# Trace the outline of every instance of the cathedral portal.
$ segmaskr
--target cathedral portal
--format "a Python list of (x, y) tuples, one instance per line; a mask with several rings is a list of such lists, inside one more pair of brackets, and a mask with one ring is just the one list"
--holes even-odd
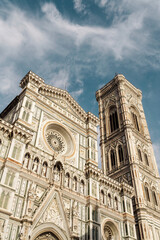
[(36, 240), (59, 240), (53, 233), (49, 232), (46, 232), (39, 235), (39, 236), (34, 239)]

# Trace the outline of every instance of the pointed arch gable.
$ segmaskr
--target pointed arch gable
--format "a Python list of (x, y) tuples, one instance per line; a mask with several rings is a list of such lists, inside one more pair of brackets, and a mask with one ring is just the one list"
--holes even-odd
[(113, 106), (116, 106), (116, 99), (114, 97), (110, 97), (105, 103), (105, 109), (108, 109)]
[[(62, 200), (58, 191), (55, 191), (55, 189), (51, 189), (44, 201), (40, 206), (33, 218), (33, 223), (30, 232), (34, 232), (37, 227), (42, 226), (46, 226), (43, 224), (47, 223), (47, 226), (54, 222), (54, 224), (57, 228), (61, 230), (61, 232), (64, 232), (67, 238), (65, 239), (69, 239), (70, 233), (70, 232), (66, 215), (64, 209)], [(59, 218), (59, 222), (57, 222), (57, 218)], [(54, 218), (55, 215), (55, 219), (56, 220), (52, 219), (52, 217)], [(46, 228), (46, 231), (49, 231), (49, 229), (47, 230)], [(53, 230), (52, 228), (52, 232), (54, 233)], [(38, 232), (40, 235), (42, 232), (41, 233)], [(53, 211), (53, 214), (49, 214), (52, 213)], [(59, 238), (62, 239), (64, 238)]]

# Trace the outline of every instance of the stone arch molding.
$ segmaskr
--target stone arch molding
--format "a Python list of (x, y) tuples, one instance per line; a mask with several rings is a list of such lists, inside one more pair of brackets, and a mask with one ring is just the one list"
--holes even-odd
[(55, 156), (60, 155), (66, 157), (71, 157), (74, 155), (75, 151), (75, 140), (73, 135), (69, 129), (65, 127), (62, 123), (50, 120), (51, 121), (46, 121), (43, 123), (42, 130), (42, 136), (44, 143), (48, 150), (54, 154)]
[(102, 223), (101, 227), (101, 231), (103, 239), (104, 240), (119, 240), (121, 239), (119, 229), (116, 223), (110, 219), (105, 219)]
[[(35, 228), (32, 233), (31, 236), (30, 240), (38, 240), (38, 238), (44, 234), (44, 235), (48, 233), (50, 233), (51, 237), (49, 238), (47, 239), (49, 240), (69, 240), (69, 239), (66, 235), (63, 230), (58, 227), (58, 226), (53, 223), (45, 223), (43, 224), (42, 224)], [(46, 239), (48, 238), (44, 238), (46, 240), (48, 240)], [(43, 237), (42, 239), (43, 240)]]

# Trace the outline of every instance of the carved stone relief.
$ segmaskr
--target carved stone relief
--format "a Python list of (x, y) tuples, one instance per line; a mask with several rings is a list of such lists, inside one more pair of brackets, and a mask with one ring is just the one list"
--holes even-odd
[(69, 225), (70, 225), (71, 211), (71, 203), (69, 199), (65, 199), (64, 197), (63, 201), (65, 212)]
[(72, 207), (72, 208), (73, 223), (72, 224), (73, 228), (73, 232), (79, 233), (78, 232), (78, 228), (79, 230), (78, 225), (78, 216), (79, 218), (78, 209), (78, 202), (74, 201)]
[(64, 225), (63, 220), (60, 213), (58, 206), (57, 199), (56, 201), (56, 197), (55, 195), (48, 207), (43, 214), (38, 223), (38, 225), (42, 223), (51, 222), (55, 223), (57, 225), (62, 229), (64, 229)]

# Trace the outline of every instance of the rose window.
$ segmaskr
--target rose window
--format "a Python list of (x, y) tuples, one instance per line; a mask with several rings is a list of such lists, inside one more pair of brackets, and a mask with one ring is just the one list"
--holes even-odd
[(43, 130), (43, 134), (45, 142), (47, 146), (50, 150), (55, 152), (55, 153), (63, 155), (68, 157), (73, 155), (75, 151), (75, 147), (74, 140), (72, 136), (72, 133), (61, 124), (54, 122), (50, 122), (50, 121), (44, 126)]
[(65, 145), (66, 147), (65, 141), (62, 135), (59, 133), (55, 131), (49, 130), (48, 132), (47, 130), (46, 137), (47, 141), (51, 148), (55, 151), (59, 153), (61, 152), (61, 153), (65, 151)]

